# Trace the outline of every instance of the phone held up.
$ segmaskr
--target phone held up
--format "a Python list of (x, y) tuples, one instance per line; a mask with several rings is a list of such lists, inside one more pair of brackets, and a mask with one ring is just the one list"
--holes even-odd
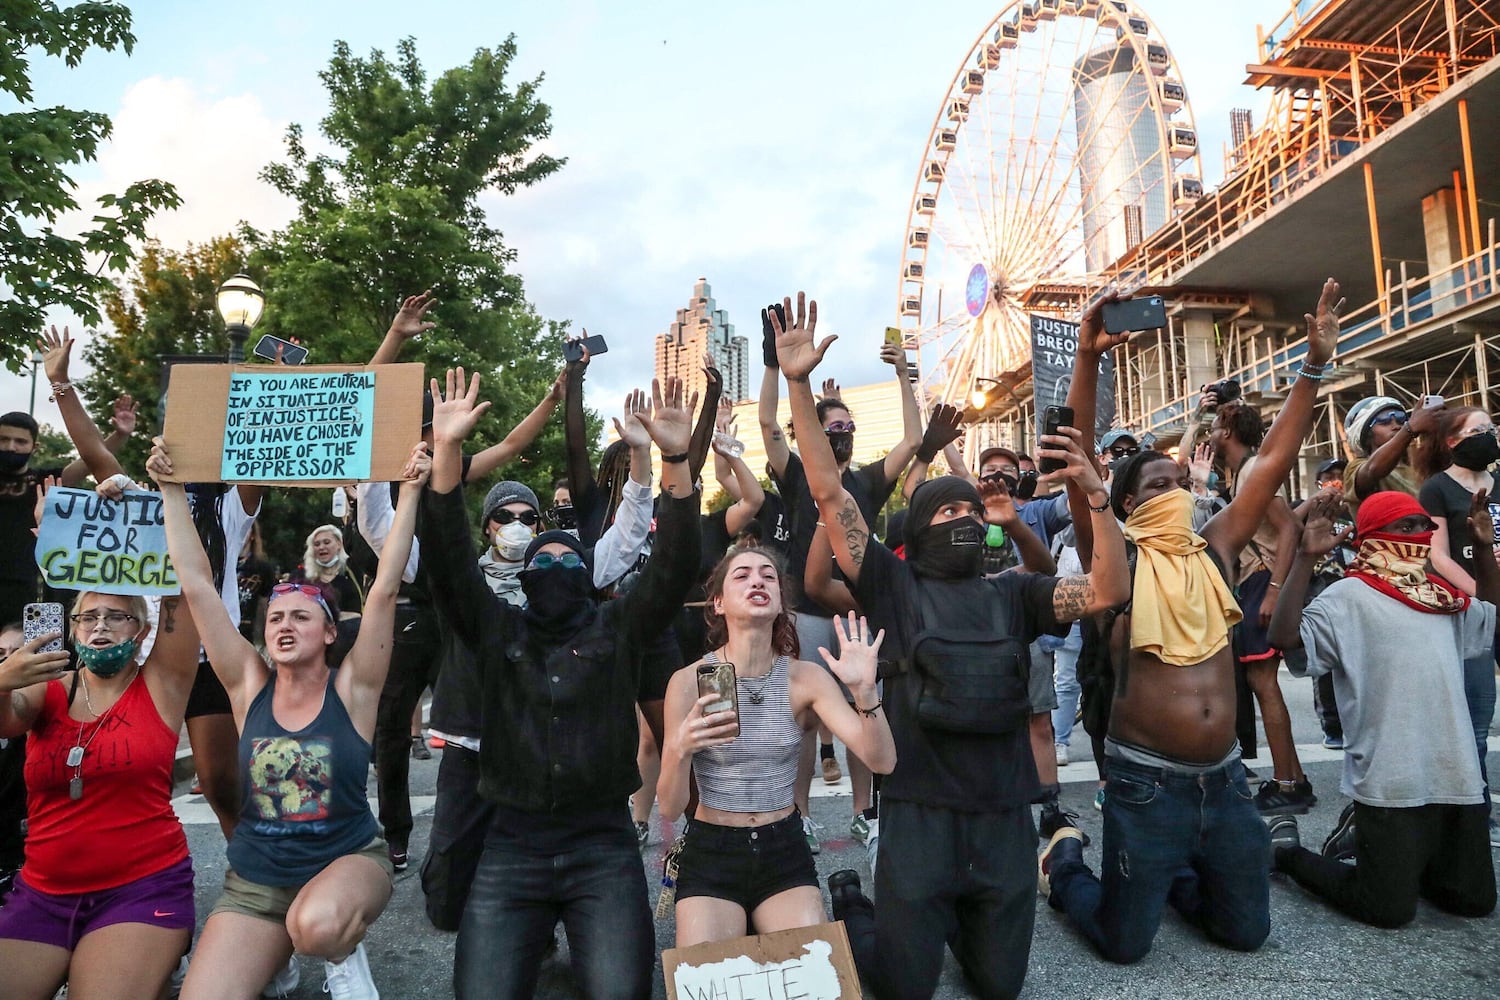
[[(712, 694), (718, 696), (716, 700), (704, 708), (704, 715), (733, 710), (738, 716), (738, 703), (737, 684), (734, 664), (726, 662), (701, 663), (697, 669), (697, 685), (699, 697)], [(735, 725), (735, 735), (738, 736), (738, 721)]]
[[(1044, 409), (1042, 436), (1058, 434), (1058, 427), (1073, 427), (1074, 411), (1071, 407), (1052, 405)], [(1044, 457), (1038, 463), (1038, 471), (1044, 475), (1061, 470), (1066, 464), (1063, 460)], [(1040, 441), (1041, 447), (1054, 447), (1050, 442)]]
[(309, 353), (306, 347), (267, 333), (259, 339), (252, 354), (270, 361), (291, 366), (301, 365), (306, 359)]
[(564, 345), (565, 360), (571, 363), (582, 360), (585, 348), (591, 358), (607, 352), (608, 348), (605, 339), (602, 335), (594, 335), (575, 340), (566, 341)]
[(39, 647), (38, 652), (52, 652), (61, 651), (64, 647), (62, 635), (65, 634), (62, 604), (54, 602), (26, 604), (23, 610), (23, 633), (25, 641), (29, 642), (40, 636), (48, 634), (57, 634), (57, 638)]
[(1143, 296), (1104, 304), (1101, 315), (1106, 333), (1114, 335), (1125, 333), (1165, 328), (1167, 322), (1164, 301), (1161, 296)]

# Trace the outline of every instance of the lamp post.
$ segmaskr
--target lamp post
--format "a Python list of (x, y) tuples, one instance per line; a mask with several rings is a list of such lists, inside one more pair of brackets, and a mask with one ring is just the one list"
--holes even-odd
[(43, 360), (43, 356), (40, 350), (34, 348), (30, 358), (33, 367), (31, 381), (31, 393), (28, 414), (34, 416), (38, 373), (41, 367)]
[(241, 363), (245, 357), (245, 345), (251, 330), (261, 317), (266, 299), (259, 286), (244, 273), (237, 273), (222, 283), (217, 291), (217, 308), (225, 323), (230, 345), (227, 358), (230, 363)]

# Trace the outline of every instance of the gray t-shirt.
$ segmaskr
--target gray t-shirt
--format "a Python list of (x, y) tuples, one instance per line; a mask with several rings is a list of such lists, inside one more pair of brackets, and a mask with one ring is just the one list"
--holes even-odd
[(1376, 807), (1407, 808), (1431, 804), (1467, 805), (1484, 802), (1483, 783), (1463, 685), (1463, 659), (1489, 654), (1495, 641), (1495, 606), (1475, 599), (1463, 613), (1449, 615), (1420, 612), (1353, 577), (1334, 582), (1304, 610), (1299, 631), (1307, 654), (1309, 675), (1315, 678), (1331, 671), (1345, 737), (1345, 767), (1340, 791), (1362, 803)]

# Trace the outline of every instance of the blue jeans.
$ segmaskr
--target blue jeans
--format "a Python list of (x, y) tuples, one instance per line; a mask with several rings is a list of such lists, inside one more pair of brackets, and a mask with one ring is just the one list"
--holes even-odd
[[(556, 826), (543, 841), (568, 841), (566, 850), (526, 850), (526, 831), (498, 830), (500, 817), (487, 838), (458, 933), (454, 967), (454, 990), (458, 1000), (534, 997), (539, 969), (558, 920), (565, 925), (573, 968), (584, 996), (606, 1000), (643, 1000), (651, 994), (656, 932), (648, 903), (644, 870), (630, 814), (622, 802), (618, 821), (607, 829), (591, 828), (558, 838)], [(556, 824), (554, 817), (541, 815), (538, 822)]]
[(1256, 809), (1239, 760), (1199, 776), (1143, 766), (1111, 756), (1108, 762), (1100, 881), (1082, 861), (1058, 861), (1052, 866), (1050, 904), (1063, 911), (1106, 959), (1120, 963), (1135, 963), (1148, 953), (1168, 901), (1188, 920), (1224, 946), (1243, 951), (1258, 949), (1269, 933), (1269, 834)]
[(1069, 745), (1081, 695), (1081, 686), (1077, 678), (1077, 664), (1082, 647), (1081, 627), (1076, 621), (1072, 626), (1062, 645), (1054, 654), (1054, 680), (1058, 706), (1051, 712), (1055, 744)]
[(1489, 788), (1486, 759), (1487, 755), (1487, 742), (1496, 707), (1497, 694), (1496, 677), (1496, 655), (1487, 655), (1464, 661), (1464, 691), (1471, 718), (1485, 791), (1486, 815), (1490, 808)]

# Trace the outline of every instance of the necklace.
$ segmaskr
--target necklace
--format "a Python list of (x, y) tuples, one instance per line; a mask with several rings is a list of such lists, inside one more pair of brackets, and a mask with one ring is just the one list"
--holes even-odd
[[(775, 663), (773, 662), (772, 669), (766, 673), (757, 677), (741, 676), (736, 679), (745, 686), (750, 704), (759, 705), (763, 703), (765, 698), (765, 691), (775, 670)], [(758, 686), (750, 684), (753, 679), (760, 682)]]
[[(96, 726), (86, 742), (82, 740), (86, 722), (80, 722), (80, 728), (73, 747), (68, 752), (65, 764), (74, 769), (69, 784), (69, 795), (71, 800), (76, 801), (81, 800), (83, 793), (83, 783), (81, 775), (82, 765), (87, 750), (103, 728), (107, 719), (123, 698), (139, 671), (139, 665), (135, 664), (131, 675), (120, 695), (101, 716), (96, 715)], [(92, 714), (92, 706), (88, 704), (88, 689), (86, 680), (81, 673), (78, 680), (83, 683), (86, 705)]]

